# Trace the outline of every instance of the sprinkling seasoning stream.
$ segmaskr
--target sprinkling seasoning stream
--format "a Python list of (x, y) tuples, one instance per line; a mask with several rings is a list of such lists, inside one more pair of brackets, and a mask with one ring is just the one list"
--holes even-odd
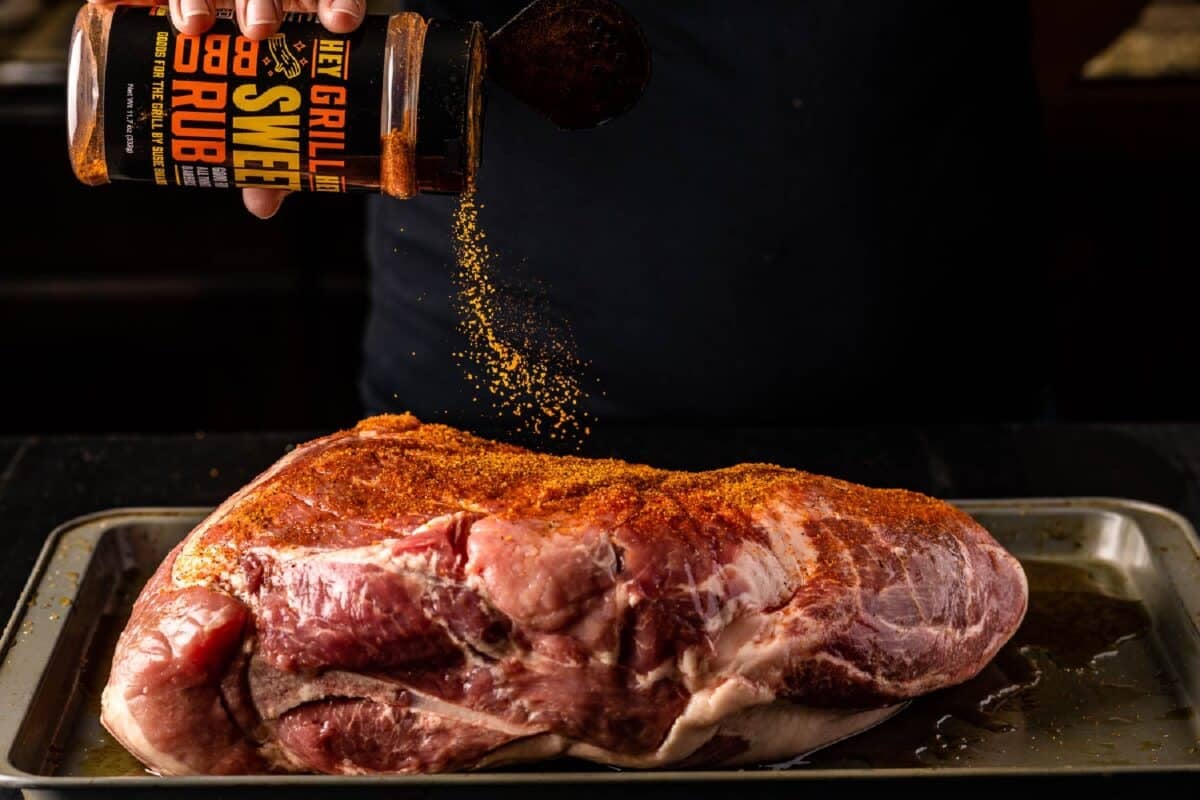
[[(454, 219), (452, 228), (457, 265), (455, 301), (459, 327), (467, 342), (467, 349), (455, 355), (474, 389), (490, 396), (492, 408), (520, 433), (579, 447), (590, 432), (587, 413), (580, 407), (588, 396), (580, 378), (585, 364), (579, 359), (570, 329), (550, 321), (533, 300), (525, 301), (499, 291), (493, 272), (494, 257), (479, 222), (480, 206), (472, 189), (462, 194)], [(484, 398), (474, 395), (473, 402), (482, 402)]]

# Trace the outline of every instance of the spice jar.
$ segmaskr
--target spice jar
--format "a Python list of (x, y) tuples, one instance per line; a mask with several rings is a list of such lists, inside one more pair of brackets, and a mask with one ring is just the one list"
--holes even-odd
[(380, 191), (395, 198), (410, 198), (420, 192), (458, 193), (471, 186), (480, 161), (485, 43), (480, 24), (425, 19), (417, 14), (369, 15), (355, 33), (334, 34), (322, 27), (315, 13), (286, 13), (279, 33), (257, 42), (240, 35), (231, 9), (221, 9), (211, 31), (199, 36), (181, 35), (173, 28), (165, 6), (86, 5), (79, 11), (71, 38), (68, 71), (68, 134), (70, 159), (77, 178), (94, 186), (116, 180), (148, 181), (160, 185), (230, 188), (257, 187), (331, 192)]

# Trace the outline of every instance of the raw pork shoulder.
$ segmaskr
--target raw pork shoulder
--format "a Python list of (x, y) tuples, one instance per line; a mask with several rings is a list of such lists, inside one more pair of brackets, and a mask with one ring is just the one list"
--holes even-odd
[(619, 462), (537, 454), (403, 415), (369, 418), (357, 427), (298, 447), (218, 508), (169, 555), (142, 592), (119, 643), (103, 699), (102, 722), (139, 760), (160, 773), (172, 775), (293, 771), (353, 774), (461, 770), (568, 755), (625, 767), (729, 765), (787, 759), (871, 726), (912, 697), (972, 678), (1013, 633), (1026, 611), (1027, 584), (1019, 564), (971, 518), (944, 503), (910, 492), (877, 490), (774, 466), (752, 464), (704, 473), (672, 472)]

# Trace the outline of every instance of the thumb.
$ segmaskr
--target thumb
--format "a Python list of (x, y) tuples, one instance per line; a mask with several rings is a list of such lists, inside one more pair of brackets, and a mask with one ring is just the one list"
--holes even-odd
[(248, 188), (243, 190), (243, 202), (249, 212), (260, 219), (269, 219), (277, 213), (289, 191), (280, 189)]

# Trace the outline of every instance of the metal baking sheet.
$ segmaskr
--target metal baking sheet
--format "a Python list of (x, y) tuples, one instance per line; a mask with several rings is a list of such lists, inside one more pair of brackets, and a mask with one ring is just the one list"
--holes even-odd
[(959, 502), (1025, 564), (1032, 586), (1030, 616), (1012, 644), (973, 682), (919, 699), (883, 725), (789, 764), (748, 770), (619, 772), (568, 760), (488, 773), (388, 777), (254, 776), (159, 778), (148, 774), (107, 736), (98, 723), (98, 699), (114, 644), (138, 590), (166, 553), (207, 513), (207, 509), (118, 509), (68, 522), (50, 535), (0, 646), (0, 787), (20, 788), (31, 798), (127, 795), (293, 797), (297, 794), (412, 797), (596, 795), (619, 788), (622, 793), (722, 796), (735, 789), (742, 796), (767, 796), (824, 783), (840, 785), (884, 778), (919, 782), (923, 791), (963, 790), (959, 779), (1049, 779), (1105, 776), (1107, 786), (1122, 778), (1194, 779), (1200, 775), (1200, 721), (1193, 709), (1200, 700), (1200, 545), (1188, 521), (1171, 511), (1131, 501), (1085, 498)]

